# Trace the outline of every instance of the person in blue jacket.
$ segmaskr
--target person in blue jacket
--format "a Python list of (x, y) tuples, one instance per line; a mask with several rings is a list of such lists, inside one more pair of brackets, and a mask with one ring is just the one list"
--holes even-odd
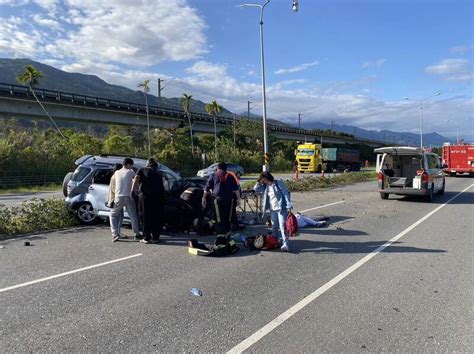
[(285, 224), (288, 213), (293, 207), (291, 202), (289, 193), (285, 184), (283, 181), (276, 181), (270, 172), (262, 172), (254, 188), (255, 192), (259, 193), (263, 193), (263, 212), (270, 211), (272, 223), (272, 232), (274, 236), (280, 239), (282, 243), (281, 250), (285, 252), (289, 252), (289, 237), (285, 230)]

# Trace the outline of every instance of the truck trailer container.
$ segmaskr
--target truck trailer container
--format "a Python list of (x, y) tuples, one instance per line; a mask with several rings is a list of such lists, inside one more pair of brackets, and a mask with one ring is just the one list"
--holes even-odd
[(331, 172), (336, 170), (340, 170), (359, 171), (361, 166), (359, 159), (359, 151), (351, 149), (345, 148), (322, 148), (322, 161), (326, 167), (326, 171)]
[(443, 171), (451, 176), (455, 176), (459, 174), (469, 173), (470, 176), (474, 176), (474, 144), (456, 145), (444, 144), (442, 151), (442, 157)]

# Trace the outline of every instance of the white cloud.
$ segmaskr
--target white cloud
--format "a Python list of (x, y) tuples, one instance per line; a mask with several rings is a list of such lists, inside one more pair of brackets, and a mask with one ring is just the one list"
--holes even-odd
[(50, 18), (45, 18), (38, 14), (35, 14), (32, 18), (34, 22), (42, 26), (52, 29), (58, 30), (62, 30), (60, 23)]
[(380, 68), (386, 61), (386, 59), (385, 58), (381, 58), (373, 61), (367, 61), (362, 64), (362, 68), (364, 69), (369, 68)]
[(287, 69), (281, 68), (275, 71), (275, 74), (279, 74), (278, 75), (282, 74), (286, 74), (300, 72), (319, 64), (319, 62), (317, 61), (313, 61), (313, 62), (301, 64), (291, 68), (285, 68)]
[(22, 57), (33, 57), (40, 54), (43, 50), (41, 45), (44, 39), (42, 33), (36, 29), (26, 33), (23, 28), (24, 20), (18, 17), (3, 18), (0, 22), (0, 53)]
[(449, 59), (445, 59), (436, 64), (426, 67), (425, 70), (427, 73), (439, 75), (446, 80), (451, 81), (468, 81), (473, 79), (473, 74), (470, 68), (472, 63), (467, 59), (455, 59), (451, 58)]
[[(40, 40), (36, 38), (36, 44), (41, 50), (33, 48), (33, 53), (46, 52), (53, 57), (66, 57), (72, 62), (93, 58), (98, 62), (113, 62), (140, 67), (145, 67), (167, 61), (180, 61), (194, 59), (207, 52), (206, 24), (195, 8), (189, 6), (185, 0), (169, 0), (162, 2), (143, 0), (138, 1), (108, 0), (98, 5), (96, 0), (66, 0), (59, 6), (57, 0), (33, 0), (45, 10), (30, 16), (38, 27), (47, 32), (56, 31), (54, 35)], [(32, 46), (28, 43), (12, 43), (10, 52), (19, 52), (27, 46), (29, 51)], [(5, 45), (13, 41), (8, 38), (14, 31), (1, 31), (0, 36), (0, 44)], [(28, 35), (35, 31), (32, 26), (24, 25), (16, 30)], [(2, 19), (0, 25), (2, 29), (15, 24), (12, 19), (8, 20)], [(64, 22), (57, 22), (59, 17)]]
[(222, 65), (218, 65), (214, 64), (204, 61), (198, 61), (191, 67), (186, 69), (186, 72), (202, 77), (222, 77), (227, 75), (226, 67)]
[(57, 0), (33, 0), (34, 3), (47, 10), (51, 11), (55, 11), (56, 9), (56, 7), (59, 1)]
[(67, 21), (77, 26), (76, 30), (69, 32), (67, 36), (59, 40), (54, 44), (57, 52), (71, 53), (71, 57), (80, 58), (94, 58), (98, 61), (112, 61), (140, 67), (149, 66), (165, 61), (177, 61), (193, 59), (206, 52), (206, 37), (204, 33), (206, 25), (195, 9), (187, 5), (185, 1), (179, 0), (169, 0), (165, 2), (142, 1), (138, 4), (131, 1), (109, 0), (98, 7), (96, 1), (84, 0), (67, 0), (70, 6)]
[(459, 46), (455, 46), (450, 48), (449, 50), (451, 54), (463, 55), (469, 52), (473, 49), (473, 45), (461, 45)]

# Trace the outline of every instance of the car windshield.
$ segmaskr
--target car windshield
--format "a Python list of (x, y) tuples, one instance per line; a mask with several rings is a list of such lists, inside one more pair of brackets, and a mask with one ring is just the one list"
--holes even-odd
[(302, 149), (298, 150), (298, 152), (300, 155), (313, 155), (315, 151), (314, 149)]
[(77, 182), (82, 181), (91, 171), (91, 169), (90, 168), (82, 167), (78, 167), (75, 171), (71, 179), (72, 181)]
[(180, 180), (181, 178), (178, 174), (166, 166), (162, 164), (160, 164), (160, 171), (162, 171), (171, 176), (176, 180)]

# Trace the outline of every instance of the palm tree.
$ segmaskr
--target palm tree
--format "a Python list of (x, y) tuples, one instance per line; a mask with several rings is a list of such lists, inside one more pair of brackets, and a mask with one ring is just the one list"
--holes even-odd
[(214, 144), (215, 152), (215, 156), (216, 162), (218, 158), (217, 149), (217, 134), (216, 119), (216, 115), (222, 111), (223, 107), (219, 105), (216, 101), (217, 100), (213, 100), (213, 101), (205, 106), (205, 109), (207, 113), (213, 115), (214, 119), (214, 135), (215, 139)]
[(39, 79), (43, 77), (43, 73), (35, 68), (33, 65), (29, 64), (25, 66), (25, 71), (17, 76), (16, 78), (18, 82), (24, 85), (27, 84), (30, 90), (37, 102), (48, 117), (61, 136), (65, 139), (66, 138), (54, 120), (51, 116), (47, 111), (36, 95), (33, 88), (39, 84)]
[(151, 156), (151, 143), (150, 132), (149, 113), (149, 109), (148, 105), (147, 94), (149, 91), (149, 84), (150, 80), (146, 79), (148, 80), (144, 80), (144, 82), (139, 84), (137, 87), (143, 89), (143, 93), (145, 98), (146, 109), (147, 121), (147, 126), (148, 144), (148, 153), (150, 158)]
[(183, 104), (183, 108), (188, 119), (190, 130), (191, 143), (192, 153), (193, 157), (194, 155), (194, 150), (193, 135), (193, 131), (192, 127), (191, 118), (190, 103), (193, 95), (189, 95), (185, 93), (183, 93), (182, 104)]

